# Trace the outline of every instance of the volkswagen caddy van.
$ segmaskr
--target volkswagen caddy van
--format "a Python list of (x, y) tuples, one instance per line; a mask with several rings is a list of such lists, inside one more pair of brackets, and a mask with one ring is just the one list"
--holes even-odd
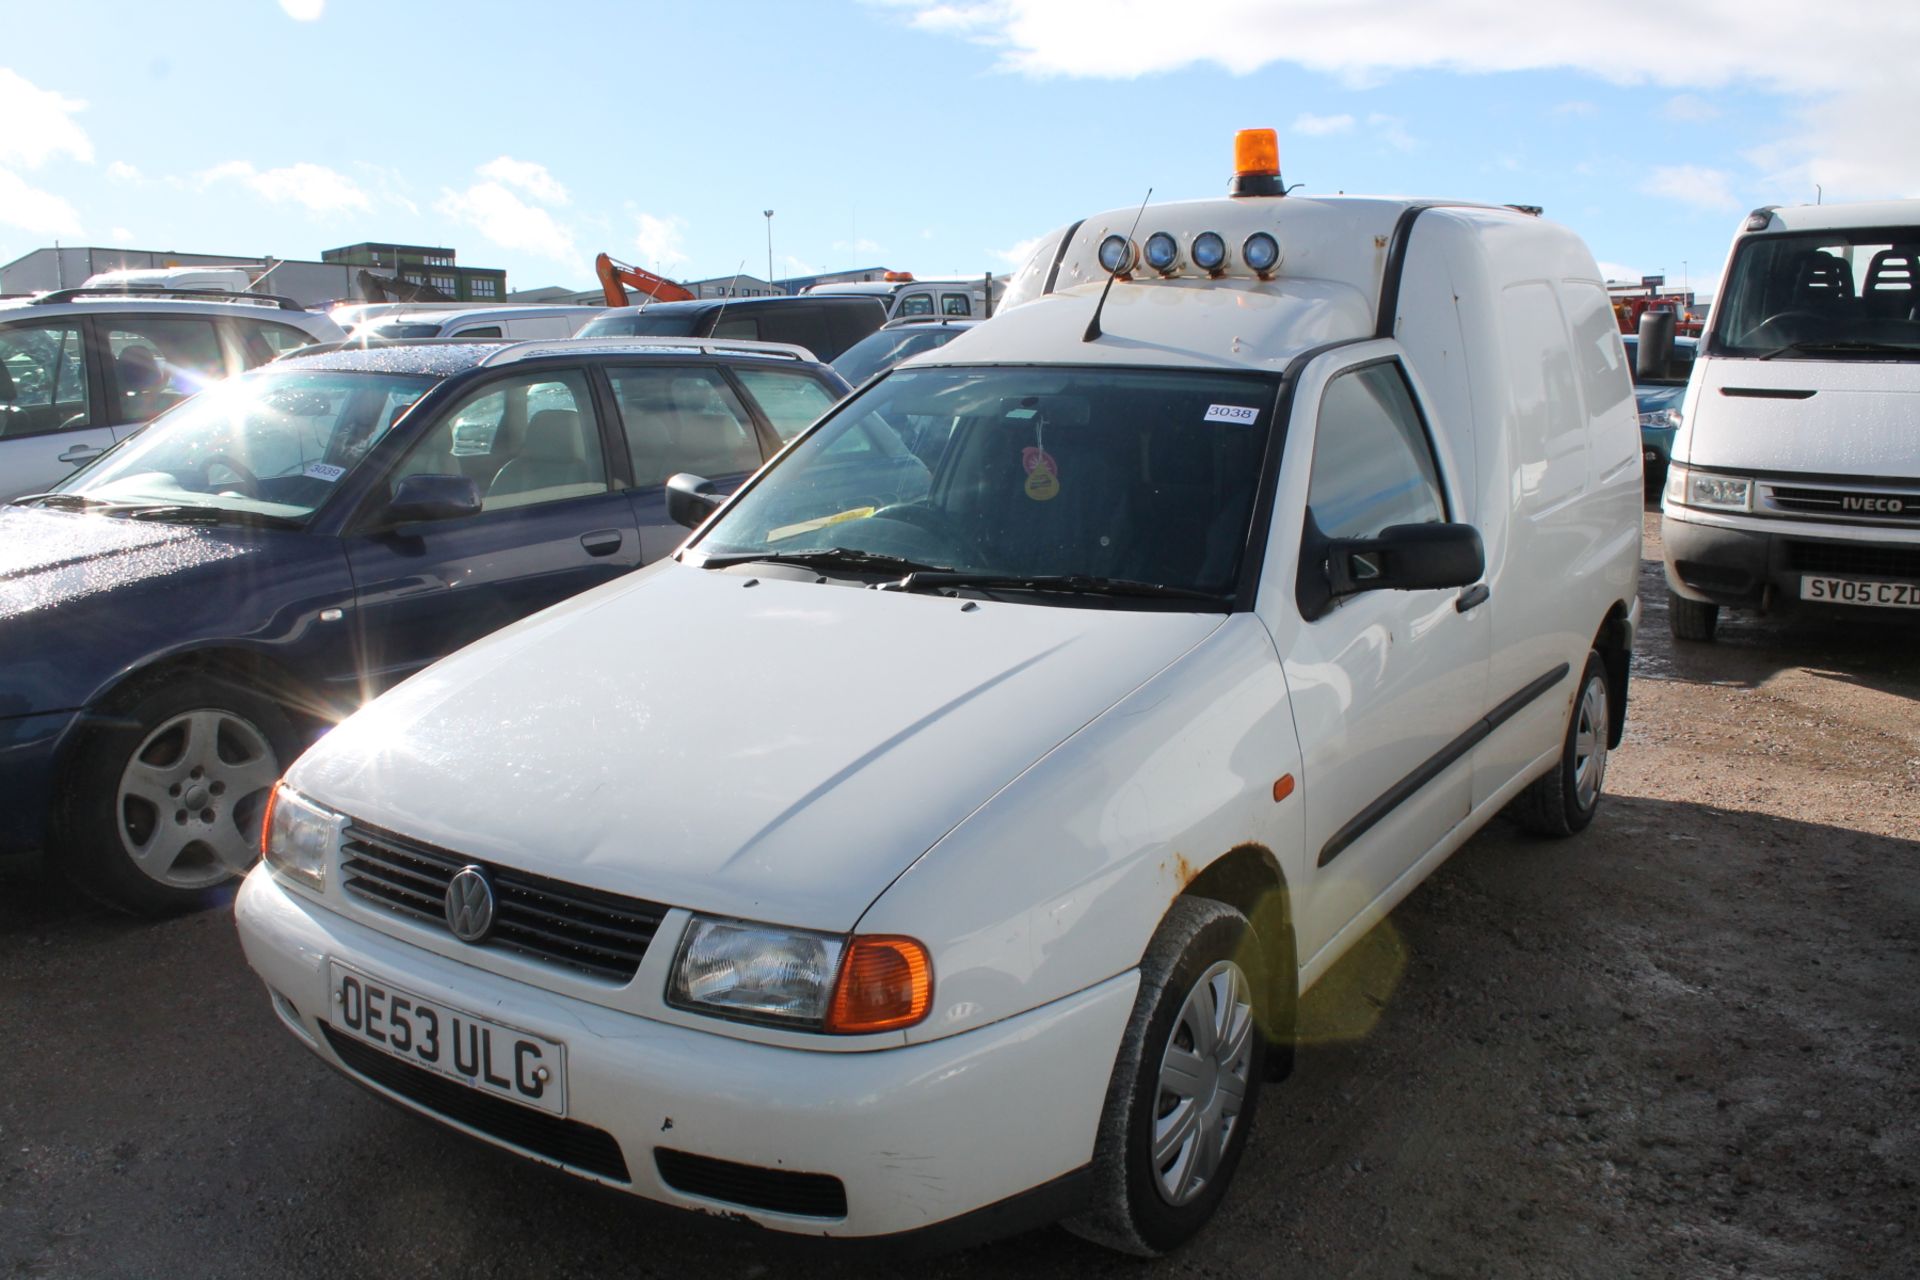
[(1506, 207), (1397, 199), (1284, 197), (1270, 132), (1247, 137), (1233, 196), (1096, 213), (1045, 238), (993, 320), (871, 382), (804, 432), (729, 500), (682, 474), (669, 504), (701, 527), (674, 557), (511, 627), (426, 670), (348, 721), (296, 762), (276, 791), (264, 852), (235, 904), (245, 950), (289, 1032), (354, 1082), (455, 1129), (638, 1196), (809, 1235), (978, 1237), (1056, 1218), (1120, 1250), (1158, 1254), (1194, 1235), (1226, 1196), (1267, 1084), (1287, 1073), (1298, 997), (1470, 835), (1503, 810), (1535, 833), (1567, 837), (1594, 819), (1625, 712), (1641, 522), (1640, 444), (1624, 351), (1593, 256), (1569, 230)]
[(1712, 641), (1722, 608), (1812, 610), (1920, 624), (1920, 200), (1757, 209), (1737, 233), (1685, 398), (1664, 493), (1662, 526), (1671, 627), (1681, 640)]

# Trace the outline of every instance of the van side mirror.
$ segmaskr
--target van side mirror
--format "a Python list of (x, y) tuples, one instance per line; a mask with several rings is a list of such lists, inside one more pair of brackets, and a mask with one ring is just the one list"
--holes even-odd
[(1666, 310), (1650, 310), (1642, 314), (1639, 321), (1634, 374), (1636, 381), (1655, 381), (1669, 378), (1675, 344), (1677, 318), (1674, 312)]
[(477, 484), (471, 477), (442, 474), (415, 474), (402, 477), (393, 487), (393, 494), (386, 512), (386, 519), (395, 524), (445, 520), (478, 514), (482, 508), (482, 498)]
[(689, 473), (677, 473), (667, 480), (665, 496), (669, 517), (677, 523), (690, 529), (697, 528), (721, 505), (725, 497), (714, 482)]
[(1297, 600), (1303, 616), (1310, 620), (1322, 616), (1341, 598), (1372, 590), (1421, 590), (1466, 587), (1478, 581), (1485, 572), (1484, 549), (1478, 530), (1465, 523), (1430, 523), (1397, 525), (1384, 529), (1377, 537), (1328, 539), (1321, 533), (1309, 514), (1297, 583)]

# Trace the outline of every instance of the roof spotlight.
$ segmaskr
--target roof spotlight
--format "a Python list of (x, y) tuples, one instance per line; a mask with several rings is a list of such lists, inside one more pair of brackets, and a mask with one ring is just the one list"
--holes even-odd
[(1137, 262), (1138, 250), (1131, 240), (1121, 234), (1113, 234), (1105, 238), (1100, 245), (1098, 259), (1102, 268), (1112, 274), (1126, 274)]
[(1144, 258), (1147, 265), (1156, 271), (1164, 273), (1171, 272), (1177, 265), (1179, 257), (1179, 250), (1177, 242), (1173, 236), (1165, 232), (1156, 232), (1147, 239), (1144, 250)]
[(1242, 247), (1242, 256), (1247, 266), (1260, 276), (1265, 277), (1276, 266), (1279, 256), (1278, 245), (1273, 236), (1265, 232), (1256, 232), (1246, 238)]
[(1224, 266), (1227, 252), (1223, 238), (1217, 232), (1205, 231), (1194, 238), (1191, 248), (1191, 257), (1196, 266), (1210, 273), (1219, 273)]

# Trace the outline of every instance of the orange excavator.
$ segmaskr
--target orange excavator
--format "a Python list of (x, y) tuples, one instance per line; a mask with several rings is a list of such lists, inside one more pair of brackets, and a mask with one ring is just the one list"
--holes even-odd
[(604, 252), (595, 258), (595, 271), (602, 285), (607, 305), (613, 307), (631, 306), (635, 300), (628, 295), (629, 287), (641, 296), (639, 301), (681, 301), (693, 299), (695, 295), (680, 285), (645, 270), (613, 259)]

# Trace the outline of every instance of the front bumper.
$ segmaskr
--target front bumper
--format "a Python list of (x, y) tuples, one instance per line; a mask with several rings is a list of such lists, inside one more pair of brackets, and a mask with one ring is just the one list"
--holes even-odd
[(0, 853), (40, 848), (45, 842), (50, 805), (56, 783), (54, 765), (59, 742), (78, 713), (60, 712), (0, 718)]
[(1844, 581), (1908, 583), (1920, 591), (1920, 541), (1861, 538), (1860, 529), (1838, 534), (1831, 525), (1698, 515), (1688, 510), (1683, 516), (1666, 509), (1661, 522), (1666, 577), (1669, 588), (1684, 598), (1744, 609), (1816, 609), (1920, 622), (1920, 610), (1808, 602), (1800, 599), (1802, 578), (1813, 576)]
[[(280, 1018), (319, 1056), (369, 1089), (471, 1135), (625, 1191), (675, 1206), (744, 1217), (766, 1227), (814, 1235), (887, 1237), (966, 1219), (990, 1235), (1016, 1230), (1077, 1207), (1059, 1194), (1090, 1161), (1112, 1067), (1139, 983), (1132, 971), (1061, 1000), (980, 1029), (917, 1045), (866, 1052), (820, 1052), (769, 1045), (657, 1022), (476, 969), (369, 929), (290, 890), (264, 865), (250, 873), (236, 900), (236, 919), (247, 960), (266, 983)], [(569, 1122), (598, 1131), (617, 1145), (625, 1180), (516, 1141), (526, 1108), (499, 1101), (518, 1116), (490, 1124), (483, 1109), (457, 1105), (476, 1090), (448, 1081), (456, 1106), (436, 1107), (425, 1093), (413, 1096), (350, 1066), (328, 1041), (331, 958), (415, 993), (565, 1044)], [(750, 1167), (776, 1178), (797, 1173), (828, 1176), (844, 1185), (845, 1211), (839, 1216), (777, 1212), (720, 1196), (688, 1193), (680, 1155)], [(1027, 1202), (1038, 1214), (1008, 1211), (1008, 1201), (1037, 1189), (1053, 1193)]]

